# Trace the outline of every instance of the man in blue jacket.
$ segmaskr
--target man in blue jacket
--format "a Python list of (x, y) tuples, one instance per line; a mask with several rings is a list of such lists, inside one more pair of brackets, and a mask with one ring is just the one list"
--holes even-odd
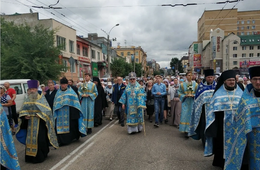
[(112, 101), (114, 105), (115, 103), (115, 107), (114, 111), (116, 115), (117, 114), (119, 121), (119, 122), (123, 128), (124, 124), (124, 110), (122, 108), (122, 104), (118, 102), (122, 95), (126, 87), (123, 83), (123, 81), (122, 77), (117, 77), (117, 84), (113, 85)]

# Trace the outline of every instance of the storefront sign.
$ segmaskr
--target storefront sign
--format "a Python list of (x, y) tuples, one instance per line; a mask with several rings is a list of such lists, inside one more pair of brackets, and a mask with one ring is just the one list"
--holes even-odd
[(83, 62), (90, 63), (91, 63), (90, 59), (87, 57), (78, 57), (78, 60)]
[(217, 52), (220, 52), (220, 37), (217, 37)]
[(194, 63), (194, 67), (201, 67), (201, 54), (194, 54), (193, 63)]

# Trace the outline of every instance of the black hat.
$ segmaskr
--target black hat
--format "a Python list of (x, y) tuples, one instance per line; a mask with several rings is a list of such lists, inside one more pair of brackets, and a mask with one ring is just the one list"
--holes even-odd
[(253, 66), (255, 67), (250, 67), (249, 70), (249, 74), (251, 79), (256, 76), (260, 76), (260, 66)]
[(208, 70), (204, 70), (205, 77), (210, 76), (214, 76), (214, 70), (212, 69), (206, 69)]
[(68, 79), (67, 81), (66, 77), (62, 77), (64, 78), (60, 79), (60, 84), (68, 84)]
[(223, 72), (219, 78), (217, 85), (213, 94), (224, 84), (224, 81), (230, 78), (236, 78), (236, 72), (233, 70), (227, 70)]

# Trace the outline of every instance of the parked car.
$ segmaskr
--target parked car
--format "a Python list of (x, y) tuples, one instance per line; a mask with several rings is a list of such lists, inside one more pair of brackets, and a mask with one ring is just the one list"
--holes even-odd
[(15, 98), (16, 106), (16, 111), (19, 112), (20, 112), (22, 106), (27, 95), (27, 91), (28, 87), (27, 81), (31, 79), (13, 79), (11, 80), (0, 80), (0, 85), (2, 85), (6, 82), (9, 82), (10, 83), (10, 87), (14, 89), (15, 89), (16, 93), (16, 100)]

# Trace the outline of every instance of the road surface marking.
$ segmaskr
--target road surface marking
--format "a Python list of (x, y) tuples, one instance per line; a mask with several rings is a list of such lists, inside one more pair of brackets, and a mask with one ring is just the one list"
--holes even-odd
[(61, 170), (65, 170), (67, 168), (77, 159), (78, 159), (79, 155), (80, 156), (88, 150), (94, 143), (95, 142), (92, 142), (78, 154), (71, 160), (62, 168), (61, 169)]
[(112, 121), (109, 123), (100, 130), (98, 132), (88, 139), (82, 144), (68, 155), (65, 157), (63, 159), (50, 169), (50, 170), (54, 170), (60, 166), (72, 156), (82, 148), (88, 143), (95, 137), (100, 133), (111, 124), (115, 121)]
[(114, 121), (116, 122), (112, 124), (109, 128), (113, 127), (116, 123), (118, 123), (119, 120), (116, 120), (118, 121)]

